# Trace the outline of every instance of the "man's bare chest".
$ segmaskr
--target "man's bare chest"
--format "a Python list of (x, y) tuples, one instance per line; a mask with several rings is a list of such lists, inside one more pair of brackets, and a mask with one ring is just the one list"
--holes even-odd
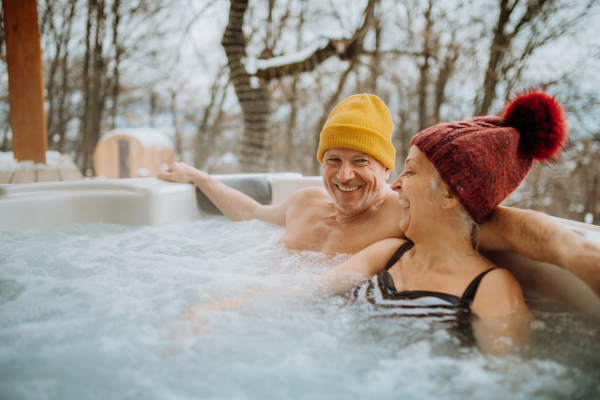
[(286, 230), (279, 242), (291, 249), (323, 252), (330, 255), (334, 255), (338, 253), (349, 254), (354, 254), (378, 241), (392, 237), (397, 237), (401, 234), (397, 224), (393, 225), (375, 218), (349, 223), (340, 223), (324, 218), (316, 218), (296, 219), (289, 221), (286, 225)]

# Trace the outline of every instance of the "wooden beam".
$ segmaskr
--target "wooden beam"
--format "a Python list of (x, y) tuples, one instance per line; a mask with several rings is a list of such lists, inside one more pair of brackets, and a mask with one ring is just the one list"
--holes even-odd
[(20, 161), (31, 160), (35, 163), (46, 163), (47, 137), (47, 131), (44, 104), (44, 85), (40, 34), (38, 22), (37, 0), (3, 0), (4, 17), (10, 106), (10, 115), (14, 158)]

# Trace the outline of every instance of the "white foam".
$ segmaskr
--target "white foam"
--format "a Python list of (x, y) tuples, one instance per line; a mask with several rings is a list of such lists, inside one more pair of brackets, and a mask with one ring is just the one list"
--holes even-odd
[[(319, 253), (290, 251), (277, 243), (284, 229), (256, 221), (232, 223), (221, 217), (157, 227), (130, 227), (103, 224), (81, 225), (52, 229), (0, 232), (0, 398), (120, 399), (125, 398), (227, 399), (240, 398), (280, 399), (284, 398), (367, 399), (382, 397), (434, 399), (493, 398), (540, 398), (558, 393), (565, 399), (594, 384), (597, 372), (546, 359), (496, 359), (482, 356), (474, 349), (463, 351), (436, 323), (409, 322), (400, 318), (379, 318), (364, 310), (366, 306), (342, 296), (301, 297), (303, 281), (342, 262), (348, 256), (340, 255), (331, 260)], [(249, 291), (266, 289), (275, 294), (252, 300), (233, 311), (206, 314), (202, 330), (191, 335), (181, 313), (189, 307)], [(535, 331), (555, 335), (552, 322), (546, 321), (547, 329)], [(564, 342), (556, 338), (555, 347)], [(594, 365), (588, 360), (580, 365)]]

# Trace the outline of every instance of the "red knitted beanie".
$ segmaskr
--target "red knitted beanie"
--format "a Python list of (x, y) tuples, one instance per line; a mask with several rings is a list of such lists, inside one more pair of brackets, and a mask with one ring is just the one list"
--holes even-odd
[(421, 132), (411, 139), (411, 145), (417, 146), (434, 165), (444, 181), (477, 223), (483, 223), (495, 208), (518, 187), (525, 177), (535, 161), (546, 161), (557, 157), (568, 138), (566, 116), (562, 105), (553, 97), (542, 91), (533, 90), (518, 95), (506, 105), (501, 116), (481, 117), (466, 121), (438, 124)]

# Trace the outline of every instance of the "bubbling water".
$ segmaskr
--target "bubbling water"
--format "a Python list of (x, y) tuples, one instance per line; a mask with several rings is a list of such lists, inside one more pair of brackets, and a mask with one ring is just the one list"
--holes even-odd
[[(527, 298), (536, 318), (531, 348), (526, 355), (497, 358), (482, 355), (476, 348), (461, 347), (454, 336), (429, 321), (378, 317), (371, 305), (356, 303), (343, 296), (318, 296), (302, 293), (302, 282), (342, 262), (347, 256), (326, 257), (321, 253), (290, 251), (277, 243), (284, 229), (256, 221), (233, 223), (220, 217), (159, 227), (128, 227), (104, 224), (78, 225), (60, 228), (0, 233), (0, 399), (197, 399), (367, 399), (386, 397), (433, 399), (496, 398), (591, 398), (600, 396), (600, 325), (596, 319), (565, 309), (555, 303), (531, 296)], [(250, 300), (234, 310), (204, 314), (203, 329), (190, 334), (182, 314), (188, 307), (256, 290), (269, 290), (274, 294)]]

